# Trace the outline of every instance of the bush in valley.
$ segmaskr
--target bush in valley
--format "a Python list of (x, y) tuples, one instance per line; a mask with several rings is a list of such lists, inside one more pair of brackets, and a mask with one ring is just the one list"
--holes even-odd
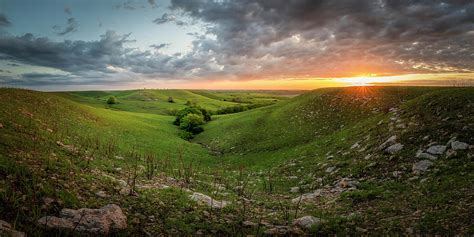
[(172, 98), (174, 97), (169, 96), (171, 97), (168, 97), (167, 101), (170, 103), (175, 103), (174, 99)]
[(107, 104), (117, 104), (117, 100), (115, 96), (110, 96), (107, 101)]
[(180, 134), (183, 139), (188, 140), (192, 139), (195, 134), (198, 134), (205, 130), (200, 126), (207, 122), (211, 120), (211, 112), (201, 107), (197, 106), (190, 106), (192, 107), (187, 107), (181, 110), (176, 112), (176, 120), (172, 123), (180, 127), (180, 129), (186, 131)]
[(204, 117), (200, 109), (196, 107), (192, 106), (194, 107), (187, 107), (181, 110), (177, 111), (176, 116), (176, 118), (173, 124), (179, 126), (182, 120), (186, 115), (191, 114), (196, 114)]
[(194, 134), (196, 134), (202, 132), (202, 128), (199, 127), (199, 126), (204, 124), (204, 118), (202, 115), (194, 114), (188, 114), (184, 117), (183, 117), (180, 123), (180, 128), (189, 132), (191, 132)]
[(181, 131), (183, 132), (179, 133), (179, 135), (182, 139), (187, 140), (191, 140), (194, 136), (194, 134), (190, 132), (186, 131)]

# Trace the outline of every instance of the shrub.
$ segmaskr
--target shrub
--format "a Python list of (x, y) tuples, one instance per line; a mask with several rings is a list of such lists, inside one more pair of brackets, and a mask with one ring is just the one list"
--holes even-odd
[(191, 132), (194, 134), (196, 134), (203, 131), (201, 127), (201, 129), (197, 129), (200, 125), (204, 124), (204, 118), (202, 115), (194, 114), (188, 114), (182, 119), (180, 124), (180, 128), (189, 132)]
[(181, 110), (176, 113), (176, 118), (174, 122), (174, 124), (179, 126), (180, 125), (183, 118), (189, 114), (196, 114), (202, 116), (203, 116), (201, 110), (196, 107), (187, 107)]
[(184, 132), (179, 133), (179, 135), (182, 139), (186, 140), (190, 140), (194, 137), (193, 133), (186, 131), (182, 131)]
[(168, 97), (167, 101), (170, 103), (175, 103), (174, 99), (172, 98), (174, 97), (169, 96), (171, 97)]
[(110, 96), (107, 101), (107, 104), (116, 104), (117, 102), (117, 100), (115, 96)]

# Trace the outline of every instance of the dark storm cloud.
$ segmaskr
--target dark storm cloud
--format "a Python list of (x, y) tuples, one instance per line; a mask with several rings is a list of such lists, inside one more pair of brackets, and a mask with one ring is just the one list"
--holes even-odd
[[(228, 70), (241, 74), (263, 72), (278, 75), (288, 73), (309, 73), (323, 75), (329, 75), (337, 69), (355, 69), (362, 64), (373, 69), (389, 69), (393, 71), (419, 72), (434, 71), (474, 71), (472, 45), (474, 25), (474, 1), (406, 1), (390, 0), (382, 1), (322, 0), (321, 1), (307, 0), (288, 1), (284, 0), (263, 1), (198, 1), (172, 0), (172, 9), (183, 12), (195, 19), (208, 23), (207, 33), (215, 35), (216, 40), (200, 39), (195, 50), (204, 52), (212, 50), (218, 63), (226, 65)], [(261, 65), (256, 71), (249, 66), (256, 63)]]
[(0, 14), (0, 27), (6, 27), (11, 25), (11, 23), (8, 19), (4, 14)]

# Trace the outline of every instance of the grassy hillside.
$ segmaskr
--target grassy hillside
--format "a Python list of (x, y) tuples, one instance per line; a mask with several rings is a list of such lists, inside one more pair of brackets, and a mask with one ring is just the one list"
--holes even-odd
[[(186, 107), (186, 103), (190, 101), (209, 110), (214, 111), (221, 108), (231, 107), (241, 104), (271, 104), (286, 98), (268, 94), (247, 92), (241, 93), (202, 91), (174, 90), (130, 90), (128, 91), (93, 91), (67, 92), (59, 93), (60, 95), (72, 100), (85, 104), (100, 108), (107, 108), (115, 110), (134, 112), (160, 114), (167, 115), (176, 110), (182, 109)], [(111, 96), (115, 96), (118, 100), (118, 104), (111, 106), (106, 104), (107, 99)], [(167, 102), (169, 97), (173, 97), (174, 103)]]
[[(172, 125), (173, 117), (159, 114), (170, 104), (153, 99), (165, 100), (170, 95), (184, 103), (190, 93), (208, 106), (227, 106), (227, 99), (242, 98), (240, 102), (273, 99), (272, 95), (246, 94), (242, 92), (138, 91), (108, 92), (46, 93), (13, 89), (0, 89), (0, 218), (14, 224), (15, 228), (34, 236), (49, 234), (62, 235), (69, 233), (50, 232), (36, 226), (36, 219), (47, 214), (56, 216), (62, 208), (99, 207), (111, 203), (121, 206), (128, 218), (129, 227), (119, 235), (270, 235), (278, 233), (299, 235), (305, 233), (326, 235), (339, 234), (363, 234), (416, 233), (473, 235), (472, 227), (474, 195), (473, 152), (474, 136), (474, 90), (470, 88), (372, 87), (319, 89), (290, 99), (281, 99), (276, 104), (235, 114), (214, 116), (202, 132), (190, 143), (178, 137), (178, 127)], [(231, 203), (223, 209), (208, 208), (189, 199), (190, 191), (199, 192)], [(309, 229), (294, 226), (291, 221), (307, 214), (323, 219), (321, 223)], [(448, 148), (440, 155), (429, 155), (426, 150), (432, 146), (448, 144)], [(123, 104), (114, 105), (115, 109), (104, 108), (105, 101), (113, 93)], [(462, 150), (450, 149), (452, 140), (472, 145)], [(403, 145), (398, 152), (386, 151), (393, 144)], [(431, 164), (425, 171), (418, 168), (420, 161)], [(106, 198), (97, 195), (100, 190), (106, 193)]]

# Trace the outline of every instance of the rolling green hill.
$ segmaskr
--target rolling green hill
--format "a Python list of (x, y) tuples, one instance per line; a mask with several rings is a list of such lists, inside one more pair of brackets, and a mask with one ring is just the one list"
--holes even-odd
[[(235, 106), (241, 104), (260, 104), (264, 105), (274, 103), (278, 101), (286, 99), (285, 97), (268, 94), (247, 92), (241, 93), (209, 91), (169, 90), (149, 90), (109, 91), (92, 91), (70, 92), (62, 92), (58, 94), (66, 98), (85, 104), (100, 108), (109, 108), (115, 110), (134, 112), (168, 115), (174, 111), (185, 108), (185, 104), (189, 101), (209, 110), (214, 111), (218, 109)], [(118, 104), (110, 106), (105, 103), (110, 96), (115, 96), (118, 100)], [(173, 97), (174, 103), (167, 102), (169, 97)]]
[[(289, 99), (265, 93), (164, 90), (137, 90), (133, 91), (45, 93), (18, 89), (0, 89), (0, 217), (31, 236), (72, 234), (68, 232), (55, 232), (39, 227), (36, 222), (43, 215), (58, 215), (61, 208), (100, 207), (113, 202), (121, 206), (127, 216), (129, 227), (118, 235), (195, 235), (199, 233), (213, 235), (272, 235), (278, 233), (298, 235), (303, 233), (327, 235), (338, 234), (454, 234), (469, 235), (474, 233), (472, 226), (474, 195), (473, 152), (474, 136), (474, 88), (376, 87), (353, 87), (320, 89)], [(213, 116), (203, 132), (190, 142), (179, 138), (179, 129), (172, 124), (173, 116), (164, 115), (168, 109), (184, 108), (186, 100), (194, 100), (200, 105), (210, 109), (242, 103), (270, 101), (274, 104), (240, 113)], [(190, 192), (198, 192), (230, 203), (225, 209), (211, 208), (190, 200)], [(320, 218), (321, 222), (308, 229), (292, 224), (293, 220), (308, 215)], [(106, 107), (105, 102), (110, 95), (118, 97), (119, 104)], [(171, 95), (176, 103), (166, 102)]]

